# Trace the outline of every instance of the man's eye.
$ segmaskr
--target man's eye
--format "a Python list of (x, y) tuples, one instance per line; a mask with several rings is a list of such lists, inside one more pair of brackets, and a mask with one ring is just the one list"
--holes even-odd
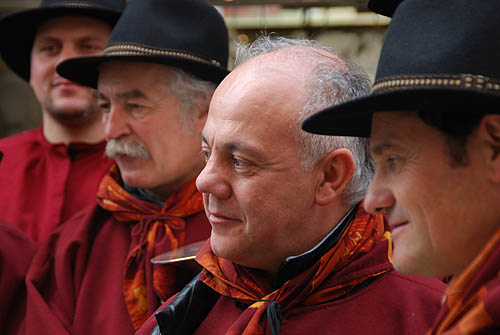
[(111, 104), (109, 102), (101, 101), (103, 102), (98, 102), (98, 106), (101, 111), (106, 112), (110, 110), (110, 108)]
[(99, 46), (89, 43), (88, 44), (84, 44), (83, 47), (85, 50), (92, 51), (99, 51), (103, 49)]
[(126, 106), (128, 110), (135, 111), (141, 109), (143, 106), (139, 104), (135, 103), (128, 103)]
[(239, 167), (244, 166), (246, 165), (246, 161), (239, 158), (235, 156), (231, 156), (233, 157), (231, 158), (233, 162), (234, 166)]
[(85, 39), (87, 40), (83, 40), (79, 43), (78, 47), (82, 53), (86, 54), (90, 54), (101, 53), (104, 49), (106, 44), (105, 41), (103, 41), (99, 39)]
[(205, 160), (206, 163), (210, 157), (210, 152), (207, 150), (202, 149), (200, 152), (203, 156)]
[(47, 44), (39, 47), (39, 52), (43, 54), (55, 54), (59, 51), (59, 47), (57, 45), (53, 44)]
[(106, 114), (110, 112), (110, 106), (109, 104), (105, 104), (105, 105), (100, 106), (100, 109), (102, 113), (106, 113)]
[(386, 158), (386, 163), (389, 168), (389, 169), (393, 170), (397, 168), (400, 163), (400, 159), (395, 157), (391, 157), (393, 156)]

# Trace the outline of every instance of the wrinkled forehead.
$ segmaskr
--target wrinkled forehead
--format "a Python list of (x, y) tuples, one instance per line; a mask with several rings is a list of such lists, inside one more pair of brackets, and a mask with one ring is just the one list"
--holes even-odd
[(294, 85), (287, 85), (289, 93), (285, 94), (284, 84), (280, 86), (281, 79), (276, 79), (280, 74), (274, 71), (261, 72), (252, 70), (238, 73), (225, 80), (215, 92), (210, 105), (208, 116), (203, 132), (207, 139), (215, 144), (220, 144), (227, 142), (243, 141), (247, 143), (252, 143), (256, 146), (275, 145), (278, 140), (289, 143), (287, 139), (291, 136), (289, 130), (291, 124), (303, 106), (303, 102), (297, 97), (298, 93), (291, 90)]
[(167, 66), (161, 64), (119, 60), (112, 60), (103, 62), (99, 65), (98, 88), (100, 88), (105, 85), (134, 86), (141, 86), (146, 90), (152, 90), (158, 87), (163, 87), (167, 85), (169, 81), (173, 76), (173, 70)]
[(248, 62), (236, 68), (217, 88), (213, 96), (209, 111), (209, 117), (226, 118), (260, 122), (279, 122), (295, 117), (305, 104), (306, 98), (303, 91), (304, 79), (300, 72), (292, 71), (276, 64), (263, 61), (259, 58)]

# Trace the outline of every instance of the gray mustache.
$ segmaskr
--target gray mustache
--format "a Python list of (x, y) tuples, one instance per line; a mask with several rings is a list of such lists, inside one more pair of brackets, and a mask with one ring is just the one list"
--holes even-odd
[(125, 155), (136, 158), (148, 159), (151, 157), (147, 150), (140, 143), (136, 142), (127, 141), (123, 139), (112, 139), (108, 141), (106, 146), (105, 151), (106, 156), (116, 159), (120, 155)]

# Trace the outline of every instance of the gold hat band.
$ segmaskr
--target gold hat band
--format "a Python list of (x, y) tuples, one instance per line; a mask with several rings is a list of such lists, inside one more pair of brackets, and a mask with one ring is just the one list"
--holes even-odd
[(377, 80), (371, 90), (371, 93), (379, 93), (396, 90), (407, 89), (457, 88), (471, 89), (496, 92), (500, 92), (500, 80), (486, 77), (485, 76), (468, 74), (425, 74), (423, 75), (407, 75), (388, 77)]
[(77, 8), (86, 7), (96, 7), (105, 8), (104, 6), (96, 4), (90, 3), (83, 1), (75, 1), (71, 2), (59, 3), (51, 5), (50, 7), (79, 7)]
[(207, 59), (194, 55), (185, 52), (156, 49), (151, 48), (132, 44), (114, 44), (105, 48), (102, 55), (113, 56), (169, 56), (179, 58), (186, 59), (209, 64), (214, 65), (221, 67), (220, 61), (213, 60)]

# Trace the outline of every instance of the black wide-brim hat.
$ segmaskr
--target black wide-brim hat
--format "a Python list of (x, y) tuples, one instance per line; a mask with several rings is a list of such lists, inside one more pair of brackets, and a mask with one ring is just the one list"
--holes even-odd
[(15, 12), (3, 16), (0, 20), (0, 54), (3, 60), (11, 70), (27, 81), (29, 82), (31, 53), (36, 32), (40, 25), (46, 21), (53, 18), (65, 16), (86, 16), (101, 20), (113, 26), (118, 19), (126, 4), (126, 0), (43, 0), (39, 7)]
[[(394, 12), (381, 53), (374, 85), (370, 95), (328, 108), (311, 116), (302, 124), (302, 128), (309, 132), (327, 135), (368, 137), (370, 133), (372, 113), (381, 111), (437, 110), (441, 112), (457, 113), (478, 111), (479, 112), (500, 113), (500, 108), (491, 106), (500, 106), (500, 31), (498, 24), (498, 13), (500, 13), (500, 0), (407, 0), (399, 1), (395, 0), (391, 3), (401, 2)], [(385, 14), (391, 14), (391, 5), (387, 5)]]
[(229, 51), (228, 46), (228, 33), (223, 18), (216, 8), (202, 0), (132, 0), (129, 4), (114, 28), (107, 45), (101, 56), (80, 57), (69, 59), (59, 64), (56, 70), (60, 75), (70, 80), (96, 89), (100, 65), (105, 62), (116, 61), (148, 62), (180, 68), (200, 78), (217, 84), (228, 74), (227, 65)]

